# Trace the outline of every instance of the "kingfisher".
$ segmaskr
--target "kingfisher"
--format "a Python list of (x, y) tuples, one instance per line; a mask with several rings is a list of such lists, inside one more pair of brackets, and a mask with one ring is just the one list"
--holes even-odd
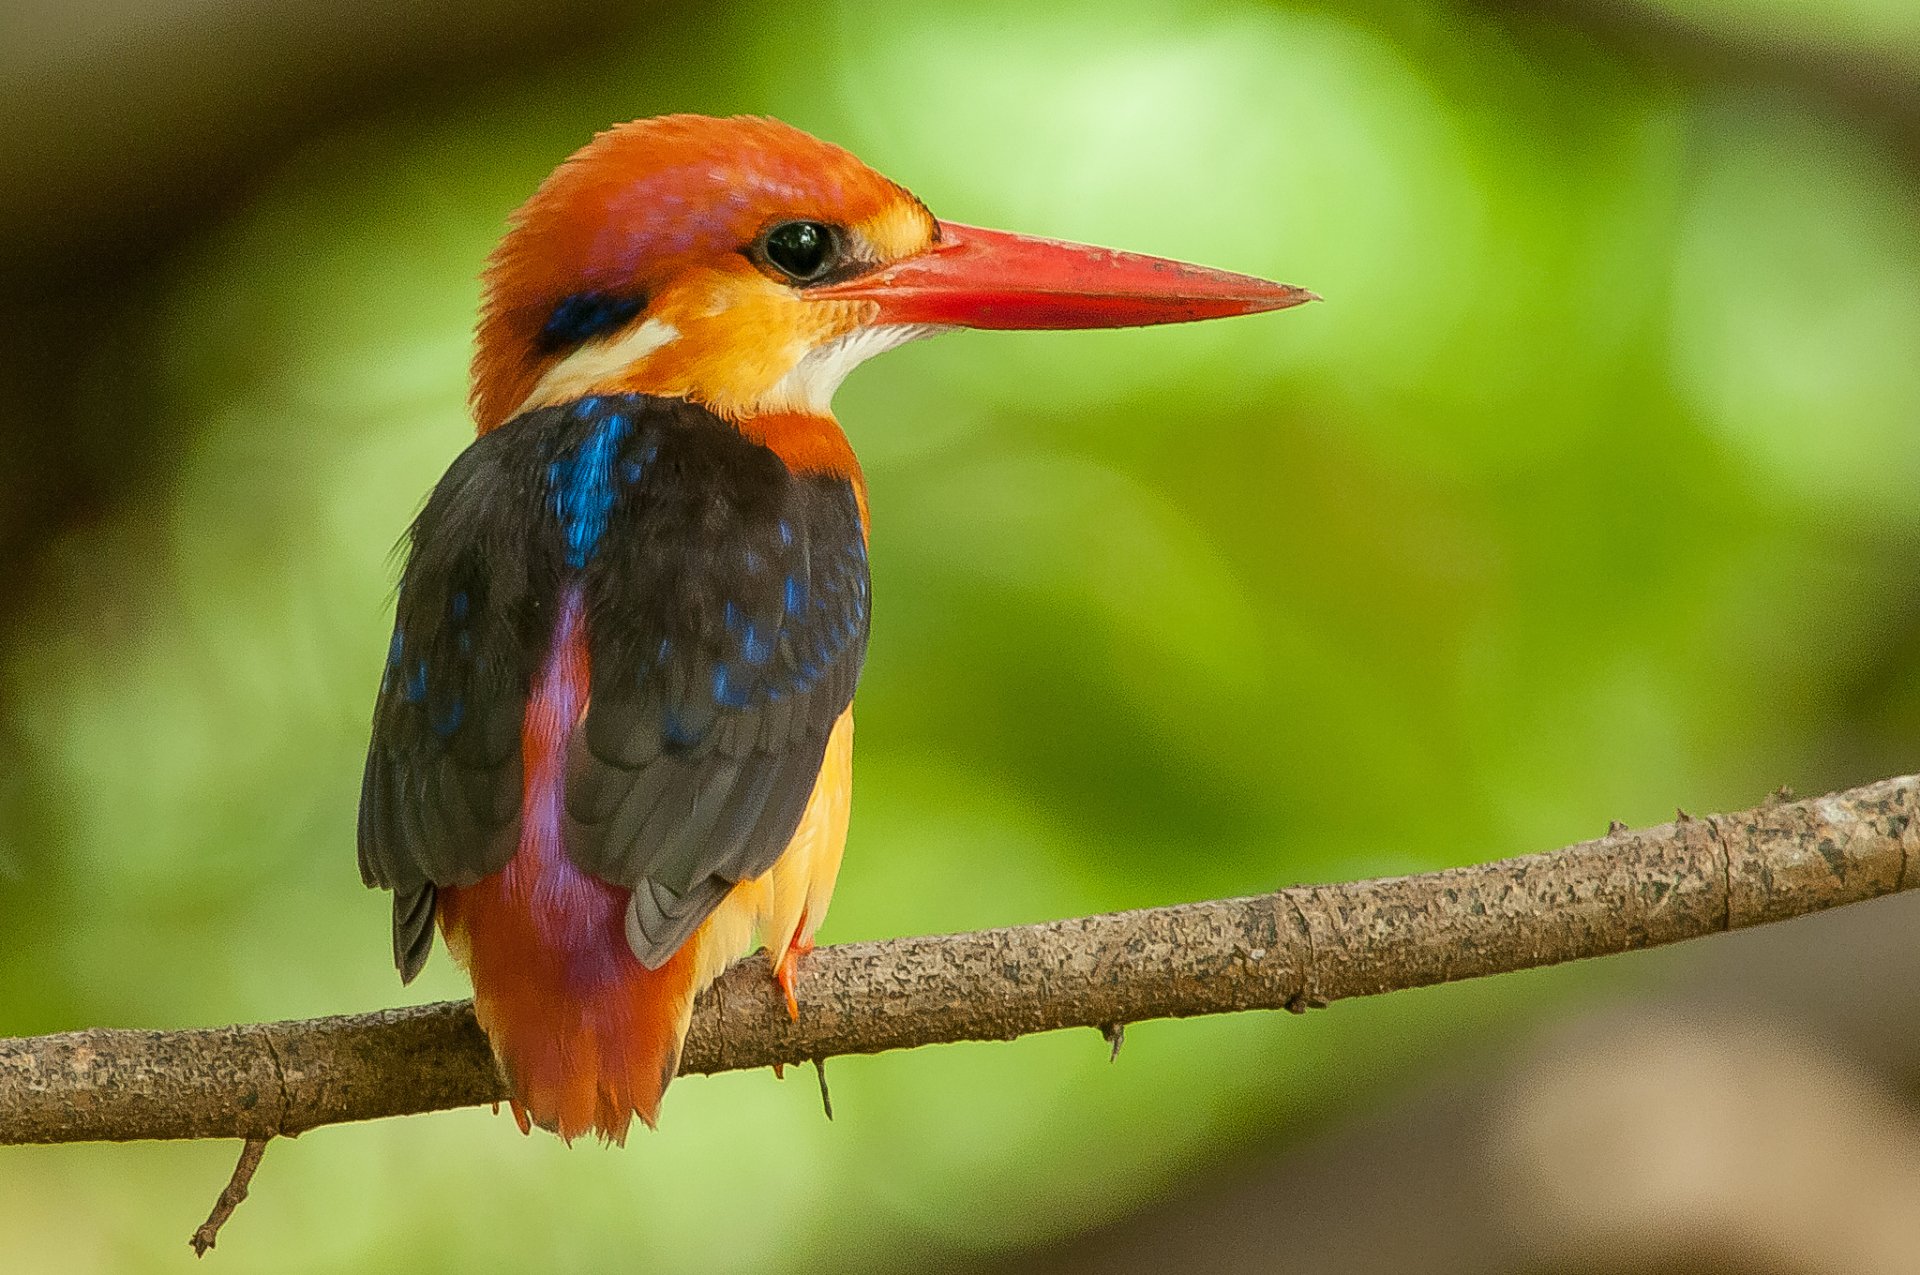
[(437, 932), (465, 972), (520, 1127), (623, 1143), (634, 1115), (651, 1127), (677, 1067), (696, 995), (758, 937), (793, 1015), (795, 979), (832, 898), (849, 822), (854, 699), (870, 626), (868, 487), (829, 402), (846, 375), (871, 356), (947, 329), (1101, 329), (1253, 314), (1315, 299), (1299, 288), (1176, 261), (940, 221), (916, 197), (842, 150), (771, 118), (670, 115), (611, 127), (562, 163), (516, 213), (485, 267), (469, 397), (477, 437), (448, 467), (411, 526), (363, 779), (356, 842), (363, 881), (392, 893), (392, 956), (405, 983), (421, 972)]

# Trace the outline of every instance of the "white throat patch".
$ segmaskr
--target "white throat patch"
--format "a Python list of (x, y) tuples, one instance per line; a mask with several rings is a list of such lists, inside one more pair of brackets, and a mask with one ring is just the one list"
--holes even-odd
[(788, 410), (829, 416), (832, 396), (850, 373), (864, 361), (917, 339), (928, 337), (947, 330), (939, 325), (893, 325), (865, 326), (809, 351), (767, 391), (758, 405), (763, 410)]

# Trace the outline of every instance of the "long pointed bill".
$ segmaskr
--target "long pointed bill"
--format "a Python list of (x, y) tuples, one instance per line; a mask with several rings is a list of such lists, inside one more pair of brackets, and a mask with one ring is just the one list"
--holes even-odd
[(1139, 326), (1229, 317), (1285, 308), (1319, 299), (1309, 291), (1248, 276), (1140, 254), (942, 222), (939, 242), (923, 252), (855, 280), (810, 290), (810, 298), (871, 301), (879, 306), (878, 323), (959, 326), (986, 329), (1076, 329)]

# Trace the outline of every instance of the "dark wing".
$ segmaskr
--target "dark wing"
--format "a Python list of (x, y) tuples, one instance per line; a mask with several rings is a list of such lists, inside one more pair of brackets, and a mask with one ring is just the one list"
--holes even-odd
[(359, 864), (364, 882), (392, 890), (394, 962), (407, 982), (419, 972), (431, 949), (436, 886), (468, 885), (504, 867), (516, 849), (522, 783), (520, 735), (532, 663), (543, 646), (537, 581), (554, 572), (550, 563), (529, 561), (537, 551), (527, 534), (540, 503), (519, 473), (529, 462), (502, 438), (478, 439), (448, 470), (412, 528), (387, 666), (377, 701), (362, 790), (358, 829)]
[(634, 891), (626, 928), (636, 956), (654, 967), (665, 961), (736, 882), (762, 874), (785, 848), (801, 818), (834, 723), (850, 703), (865, 651), (869, 579), (862, 522), (851, 482), (831, 475), (793, 475), (777, 456), (691, 403), (622, 396), (531, 412), (477, 440), (446, 473), (414, 526), (363, 784), (358, 848), (363, 879), (394, 891), (394, 959), (408, 980), (421, 968), (431, 947), (436, 886), (469, 885), (505, 867), (517, 848), (522, 789), (521, 730), (533, 676), (553, 637), (554, 602), (574, 580), (584, 591), (591, 672), (590, 705), (568, 755), (566, 849), (582, 869)]
[(852, 700), (868, 637), (869, 578), (862, 522), (852, 486), (844, 477), (793, 474), (761, 447), (722, 457), (700, 455), (708, 441), (646, 455), (649, 472), (638, 488), (640, 513), (603, 552), (587, 578), (592, 701), (569, 755), (566, 846), (580, 868), (634, 891), (627, 913), (628, 941), (639, 960), (655, 969), (677, 950), (734, 885), (769, 870), (791, 840), (817, 778), (830, 732)]

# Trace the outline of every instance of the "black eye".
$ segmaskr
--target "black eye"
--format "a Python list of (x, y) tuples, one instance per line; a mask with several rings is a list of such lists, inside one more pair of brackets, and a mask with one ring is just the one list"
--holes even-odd
[(761, 241), (761, 251), (767, 261), (779, 270), (798, 282), (814, 281), (825, 273), (837, 254), (836, 236), (832, 227), (818, 222), (796, 221), (779, 224), (766, 232)]

